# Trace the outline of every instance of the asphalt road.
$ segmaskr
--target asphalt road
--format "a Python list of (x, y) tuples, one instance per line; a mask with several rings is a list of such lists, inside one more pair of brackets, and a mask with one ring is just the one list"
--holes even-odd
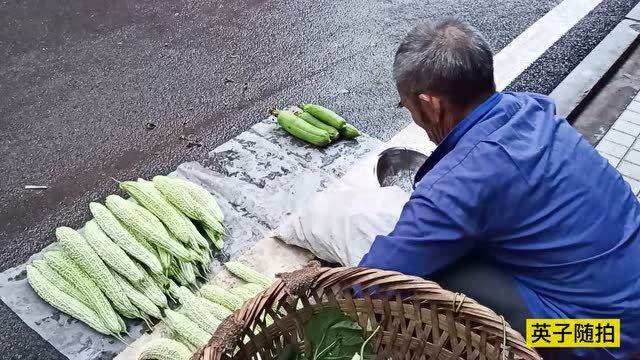
[[(485, 33), (496, 52), (559, 2), (555, 0), (385, 0), (364, 2), (360, 0), (295, 0), (283, 1), (243, 0), (121, 1), (70, 0), (57, 2), (39, 0), (1, 1), (0, 7), (0, 174), (0, 271), (21, 263), (53, 240), (52, 231), (58, 225), (79, 226), (88, 216), (87, 203), (114, 192), (116, 187), (111, 178), (127, 179), (169, 172), (184, 160), (195, 160), (265, 117), (267, 108), (315, 100), (337, 109), (365, 132), (386, 140), (410, 121), (404, 111), (393, 108), (397, 100), (391, 79), (390, 68), (396, 45), (407, 30), (421, 20), (456, 15), (467, 19)], [(62, 357), (0, 303), (0, 359), (53, 359)], [(578, 61), (608, 32), (607, 24), (615, 24), (637, 1), (604, 1), (591, 16), (595, 30), (574, 33), (564, 49), (573, 62)], [(572, 67), (557, 71), (558, 57), (552, 56), (517, 79), (521, 88), (545, 89), (562, 78)], [(46, 191), (23, 190), (24, 185), (49, 185)], [(186, 137), (203, 146), (188, 147)], [(156, 125), (151, 131), (144, 126), (147, 122)], [(534, 70), (550, 76), (531, 75)]]
[(549, 94), (589, 53), (619, 22), (622, 17), (630, 11), (638, 2), (637, 0), (605, 0), (586, 17), (581, 20), (540, 57), (524, 72), (510, 84), (507, 90), (512, 91), (528, 91)]

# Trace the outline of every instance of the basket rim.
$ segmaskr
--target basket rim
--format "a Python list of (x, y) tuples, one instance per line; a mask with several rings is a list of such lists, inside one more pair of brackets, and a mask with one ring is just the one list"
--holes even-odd
[[(323, 290), (335, 287), (341, 290), (358, 287), (364, 290), (375, 287), (383, 292), (392, 291), (402, 291), (410, 294), (402, 296), (402, 303), (407, 304), (407, 301), (430, 305), (425, 309), (436, 310), (439, 316), (446, 313), (455, 317), (456, 327), (466, 321), (480, 324), (474, 328), (485, 332), (500, 339), (509, 352), (532, 359), (542, 359), (533, 348), (528, 347), (522, 335), (512, 328), (504, 318), (466, 295), (452, 292), (441, 287), (435, 282), (393, 271), (361, 267), (321, 267), (317, 263), (289, 273), (277, 274), (278, 279), (268, 288), (245, 302), (241, 308), (233, 312), (225, 321), (224, 331), (216, 331), (207, 345), (197, 351), (193, 359), (220, 359), (223, 354), (235, 347), (236, 343), (242, 337), (238, 335), (254, 328), (256, 322), (265, 311), (284, 301), (306, 295), (310, 291), (325, 295)], [(231, 333), (235, 334), (233, 339), (223, 338)], [(235, 331), (227, 331), (230, 326), (235, 327)], [(363, 292), (365, 298), (372, 299)]]

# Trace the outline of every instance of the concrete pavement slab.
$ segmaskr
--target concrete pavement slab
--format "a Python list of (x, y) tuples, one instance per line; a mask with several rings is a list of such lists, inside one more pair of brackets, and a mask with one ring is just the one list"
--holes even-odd
[(621, 160), (621, 158), (616, 157), (603, 152), (599, 153), (606, 159), (607, 159), (611, 166), (616, 167), (617, 167), (619, 163)]
[(617, 169), (621, 174), (633, 179), (638, 180), (640, 181), (640, 165), (637, 165), (633, 163), (624, 160), (618, 165)]
[(624, 156), (624, 160), (635, 164), (638, 165), (640, 165), (640, 151), (632, 149), (628, 151), (628, 153)]
[(623, 158), (627, 151), (628, 151), (628, 147), (613, 142), (607, 139), (603, 139), (597, 146), (596, 148), (599, 152), (607, 154), (619, 158)]
[(615, 122), (611, 128), (630, 135), (636, 137), (640, 134), (640, 126), (630, 122), (619, 119), (619, 120)]
[(603, 139), (606, 140), (628, 147), (632, 145), (635, 141), (635, 137), (631, 135), (624, 133), (614, 129), (610, 129), (604, 137)]
[(627, 108), (620, 116), (619, 120), (629, 122), (640, 126), (640, 111), (640, 102), (634, 100), (629, 104)]

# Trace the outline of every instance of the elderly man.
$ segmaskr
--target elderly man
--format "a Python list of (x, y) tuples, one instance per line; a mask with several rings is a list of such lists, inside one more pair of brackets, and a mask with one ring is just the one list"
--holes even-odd
[(402, 104), (438, 147), (417, 173), (415, 190), (403, 210), (395, 228), (389, 235), (376, 237), (361, 266), (394, 270), (435, 280), (447, 289), (464, 293), (506, 317), (513, 327), (523, 333), (525, 318), (621, 318), (621, 348), (571, 349), (563, 353), (550, 353), (544, 358), (626, 359), (640, 350), (640, 206), (629, 186), (610, 164), (564, 120), (556, 116), (552, 99), (538, 94), (497, 92), (494, 82), (492, 52), (484, 37), (467, 23), (454, 19), (447, 19), (439, 22), (421, 25), (411, 31), (398, 48), (394, 64), (394, 76)]

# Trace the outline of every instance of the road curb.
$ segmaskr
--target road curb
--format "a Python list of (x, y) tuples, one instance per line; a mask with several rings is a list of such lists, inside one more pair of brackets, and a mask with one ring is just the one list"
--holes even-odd
[(585, 105), (602, 86), (608, 78), (624, 61), (640, 41), (640, 4), (634, 7), (627, 15), (583, 60), (550, 94), (556, 103), (558, 115), (565, 118), (570, 122), (574, 121), (576, 116)]

